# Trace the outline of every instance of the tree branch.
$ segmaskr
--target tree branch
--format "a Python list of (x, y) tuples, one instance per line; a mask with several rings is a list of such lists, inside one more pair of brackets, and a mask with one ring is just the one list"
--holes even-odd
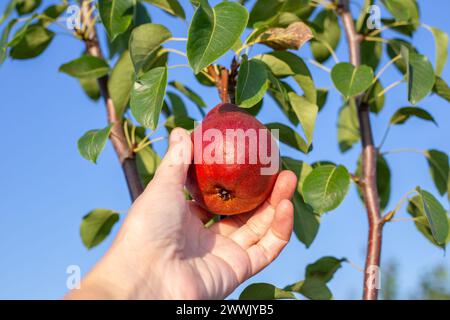
[(208, 73), (214, 80), (216, 86), (222, 103), (228, 103), (230, 102), (230, 98), (228, 90), (229, 90), (229, 74), (228, 70), (224, 67), (223, 66), (219, 66), (209, 65), (207, 69), (208, 69)]
[[(362, 182), (361, 187), (369, 223), (369, 229), (368, 244), (366, 256), (363, 299), (368, 300), (376, 300), (378, 296), (377, 282), (379, 279), (379, 271), (381, 250), (383, 221), (380, 216), (379, 199), (376, 174), (377, 152), (374, 144), (371, 126), (369, 105), (360, 96), (355, 99), (358, 107), (358, 115), (362, 145)], [(339, 0), (338, 12), (341, 18), (345, 31), (348, 42), (350, 61), (354, 66), (360, 66), (360, 45), (362, 36), (356, 32), (354, 22), (349, 7), (349, 0)]]
[[(123, 169), (131, 197), (133, 201), (143, 192), (143, 187), (138, 172), (133, 152), (126, 140), (121, 118), (117, 116), (116, 109), (108, 91), (108, 77), (107, 75), (98, 79), (98, 83), (102, 97), (105, 103), (108, 123), (112, 125), (111, 133), (109, 137)], [(92, 18), (92, 14), (89, 13), (91, 6), (90, 1), (81, 0), (81, 22), (84, 30), (83, 39), (86, 45), (86, 50), (89, 55), (101, 58), (103, 58), (95, 26), (95, 22)]]

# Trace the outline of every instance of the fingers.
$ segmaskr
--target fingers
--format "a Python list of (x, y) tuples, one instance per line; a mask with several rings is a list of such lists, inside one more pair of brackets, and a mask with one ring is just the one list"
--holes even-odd
[(169, 148), (156, 172), (153, 180), (152, 181), (152, 185), (165, 187), (174, 186), (181, 188), (183, 187), (186, 179), (188, 169), (193, 157), (191, 137), (186, 130), (180, 128), (176, 128), (171, 131), (169, 142)]
[(293, 213), (294, 211), (292, 203), (288, 200), (282, 200), (276, 208), (273, 221), (268, 231), (261, 239), (261, 240), (249, 248), (247, 252), (251, 262), (252, 268), (252, 275), (260, 271), (274, 260), (289, 241), (293, 227)]
[(279, 173), (278, 177), (273, 190), (269, 199), (269, 203), (275, 208), (278, 204), (278, 203), (284, 199), (291, 199), (295, 191), (297, 184), (297, 177), (293, 172), (288, 170), (284, 170)]
[(191, 211), (196, 217), (198, 217), (200, 221), (204, 224), (211, 220), (214, 216), (214, 215), (208, 212), (202, 208), (194, 201), (189, 201), (188, 204)]
[[(241, 233), (242, 234), (235, 235), (235, 237), (246, 248), (255, 243), (266, 233), (272, 221), (274, 209), (281, 200), (291, 198), (296, 188), (297, 182), (297, 178), (293, 172), (285, 170), (279, 173), (271, 195), (268, 200), (269, 206), (265, 205), (261, 206), (254, 212), (227, 218), (211, 226), (211, 230), (222, 235), (228, 236), (235, 232), (249, 222), (250, 226), (245, 228)], [(254, 240), (252, 241), (245, 239), (245, 235), (247, 235)], [(255, 238), (254, 234), (259, 235), (259, 238)]]

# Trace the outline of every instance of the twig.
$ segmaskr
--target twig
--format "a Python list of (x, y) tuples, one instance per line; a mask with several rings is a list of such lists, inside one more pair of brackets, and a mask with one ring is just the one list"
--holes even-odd
[[(105, 102), (107, 114), (107, 122), (112, 125), (110, 139), (124, 172), (130, 194), (133, 201), (143, 192), (143, 187), (139, 175), (134, 157), (134, 154), (127, 142), (122, 124), (122, 119), (118, 116), (113, 102), (108, 91), (108, 77), (107, 75), (98, 79), (98, 83), (101, 94)], [(92, 9), (90, 2), (85, 0), (81, 0), (81, 20), (87, 31), (84, 35), (83, 40), (86, 45), (86, 49), (89, 55), (102, 58), (103, 56), (97, 35), (96, 29), (90, 13)]]
[[(361, 187), (368, 218), (369, 224), (368, 246), (366, 255), (363, 299), (368, 300), (376, 300), (378, 296), (378, 291), (377, 287), (374, 283), (370, 283), (372, 279), (370, 270), (380, 266), (380, 261), (383, 223), (380, 214), (379, 201), (379, 197), (377, 189), (376, 170), (376, 165), (377, 151), (374, 145), (370, 119), (369, 105), (362, 100), (362, 95), (356, 98), (358, 108), (358, 115), (361, 139), (362, 141), (362, 173), (361, 177), (363, 183)], [(341, 18), (345, 31), (347, 39), (350, 59), (351, 63), (356, 66), (360, 66), (360, 44), (363, 37), (356, 32), (353, 18), (350, 12), (348, 0), (339, 0), (338, 12)]]
[(213, 65), (209, 65), (207, 69), (209, 74), (214, 80), (214, 82), (218, 90), (219, 96), (221, 100), (222, 103), (228, 103), (230, 102), (230, 98), (228, 92), (229, 85), (228, 81), (229, 77), (229, 73), (227, 69), (224, 67), (218, 67)]

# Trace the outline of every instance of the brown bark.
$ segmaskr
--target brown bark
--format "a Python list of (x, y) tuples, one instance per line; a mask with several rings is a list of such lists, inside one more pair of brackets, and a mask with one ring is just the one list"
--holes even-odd
[[(121, 117), (117, 116), (116, 109), (108, 91), (108, 75), (98, 79), (98, 83), (102, 97), (105, 103), (107, 114), (107, 122), (112, 125), (111, 133), (109, 138), (118, 157), (126, 179), (130, 195), (133, 201), (143, 192), (143, 187), (139, 177), (136, 163), (133, 152), (126, 140)], [(82, 0), (81, 5), (81, 23), (83, 31), (82, 36), (86, 46), (86, 50), (88, 54), (99, 58), (103, 58), (95, 26), (95, 22), (89, 12), (91, 6), (89, 1)]]
[[(377, 187), (376, 164), (377, 151), (374, 144), (370, 118), (370, 112), (368, 104), (363, 101), (360, 95), (356, 100), (362, 145), (362, 172), (360, 184), (362, 191), (368, 218), (369, 226), (369, 231), (366, 258), (363, 295), (363, 299), (368, 300), (376, 300), (378, 297), (378, 291), (372, 277), (379, 277), (379, 272), (381, 250), (383, 221), (380, 216), (379, 199)], [(349, 51), (350, 61), (357, 68), (360, 64), (360, 45), (362, 36), (356, 32), (353, 18), (350, 12), (348, 0), (340, 0), (338, 10), (340, 16), (344, 27), (347, 39)], [(376, 273), (374, 276), (374, 269)]]

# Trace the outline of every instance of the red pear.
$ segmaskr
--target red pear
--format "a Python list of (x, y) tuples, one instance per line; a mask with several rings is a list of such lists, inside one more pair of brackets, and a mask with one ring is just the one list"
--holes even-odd
[(194, 146), (194, 160), (189, 169), (186, 185), (194, 200), (209, 212), (222, 215), (231, 215), (243, 213), (253, 210), (265, 201), (271, 193), (279, 171), (280, 161), (279, 150), (275, 140), (268, 129), (255, 118), (244, 110), (232, 104), (223, 103), (218, 105), (207, 114), (202, 124), (195, 129), (191, 135)]

